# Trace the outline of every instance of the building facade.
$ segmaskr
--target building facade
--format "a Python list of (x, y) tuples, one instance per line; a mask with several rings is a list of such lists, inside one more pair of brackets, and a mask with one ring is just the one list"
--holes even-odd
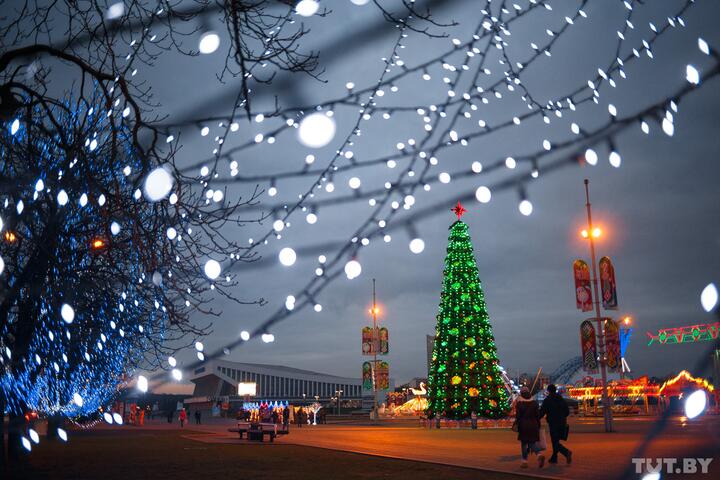
[(237, 395), (239, 382), (249, 382), (256, 383), (256, 395), (252, 400), (263, 401), (287, 401), (293, 404), (315, 401), (328, 402), (339, 395), (341, 401), (357, 400), (361, 402), (367, 400), (372, 401), (372, 391), (363, 391), (361, 379), (336, 376), (284, 366), (234, 362), (219, 360), (213, 360), (195, 369), (190, 380), (195, 384), (193, 397), (185, 402), (190, 404), (226, 400), (231, 403), (244, 401)]

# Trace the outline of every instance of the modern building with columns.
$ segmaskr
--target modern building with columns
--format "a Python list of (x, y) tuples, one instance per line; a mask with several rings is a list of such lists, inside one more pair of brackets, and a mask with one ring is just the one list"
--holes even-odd
[(195, 369), (190, 379), (195, 385), (192, 398), (185, 400), (186, 404), (203, 404), (223, 399), (232, 403), (244, 401), (237, 395), (239, 382), (252, 382), (257, 384), (257, 392), (253, 400), (264, 401), (287, 401), (296, 404), (318, 400), (322, 402), (328, 402), (341, 390), (341, 400), (357, 400), (364, 403), (372, 401), (372, 392), (367, 390), (363, 391), (360, 378), (343, 377), (283, 366), (213, 360)]

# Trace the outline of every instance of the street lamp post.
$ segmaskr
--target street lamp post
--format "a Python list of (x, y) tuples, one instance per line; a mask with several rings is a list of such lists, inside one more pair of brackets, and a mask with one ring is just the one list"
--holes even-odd
[(378, 310), (376, 302), (375, 280), (373, 277), (373, 304), (372, 308), (373, 328), (373, 365), (372, 374), (373, 396), (373, 423), (378, 422), (378, 408), (377, 371), (378, 363), (377, 356), (380, 346), (379, 335), (377, 323), (377, 316)]
[(613, 428), (613, 423), (611, 407), (608, 394), (607, 382), (605, 340), (604, 327), (600, 309), (600, 300), (597, 277), (594, 238), (600, 234), (600, 231), (593, 228), (591, 212), (591, 205), (589, 197), (589, 182), (586, 178), (584, 181), (586, 197), (586, 204), (588, 228), (588, 233), (587, 237), (589, 241), (590, 247), (592, 271), (592, 280), (597, 327), (598, 351), (600, 359), (600, 364), (602, 387), (602, 396), (604, 423), (606, 432), (612, 432)]
[(335, 392), (336, 396), (336, 403), (337, 415), (340, 415), (340, 399), (343, 392), (343, 390), (338, 390)]

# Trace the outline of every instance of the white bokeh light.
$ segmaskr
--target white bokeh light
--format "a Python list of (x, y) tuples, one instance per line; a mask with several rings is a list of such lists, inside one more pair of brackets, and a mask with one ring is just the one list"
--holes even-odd
[(216, 51), (220, 44), (220, 37), (216, 32), (212, 31), (207, 31), (201, 35), (198, 44), (198, 48), (201, 54), (210, 54)]
[(148, 390), (148, 381), (146, 377), (142, 375), (138, 376), (137, 387), (141, 392), (147, 392)]
[(158, 167), (147, 176), (144, 186), (144, 192), (147, 199), (154, 202), (161, 200), (167, 196), (172, 188), (174, 183), (173, 177), (165, 167)]
[(182, 373), (179, 369), (175, 368), (174, 368), (171, 373), (172, 373), (172, 377), (177, 381), (181, 381), (182, 379)]
[(125, 6), (123, 2), (116, 2), (108, 7), (105, 17), (109, 20), (114, 20), (120, 18), (125, 12)]
[(209, 279), (214, 280), (220, 276), (221, 272), (221, 266), (219, 262), (213, 259), (206, 260), (204, 267), (204, 273)]
[(533, 211), (533, 206), (532, 204), (529, 200), (525, 199), (519, 203), (518, 208), (521, 214), (525, 216), (527, 216), (531, 215)]
[(320, 148), (325, 146), (331, 142), (334, 137), (336, 130), (335, 121), (323, 113), (317, 112), (303, 118), (298, 129), (298, 137), (300, 142), (304, 145), (311, 148)]
[(302, 0), (296, 4), (295, 9), (297, 14), (305, 17), (309, 17), (313, 15), (317, 12), (319, 8), (319, 3), (315, 0)]
[(297, 258), (296, 253), (293, 249), (289, 247), (284, 247), (286, 248), (281, 249), (278, 256), (280, 263), (285, 266), (291, 266), (295, 263)]
[(290, 311), (294, 309), (296, 300), (294, 296), (289, 294), (286, 298), (285, 305), (286, 309)]
[(489, 188), (485, 186), (482, 186), (478, 187), (475, 193), (476, 199), (481, 203), (488, 203), (491, 199), (491, 192)]
[(716, 306), (718, 302), (719, 296), (718, 290), (714, 283), (710, 283), (705, 287), (701, 293), (701, 304), (703, 308), (706, 312), (711, 312)]
[(425, 244), (423, 240), (419, 238), (413, 238), (409, 244), (409, 248), (412, 253), (417, 254), (421, 253), (424, 249), (425, 248)]
[(68, 196), (65, 190), (60, 190), (57, 195), (57, 201), (59, 205), (63, 206), (67, 204), (69, 200)]
[(361, 274), (362, 270), (362, 266), (358, 261), (353, 259), (347, 262), (344, 268), (345, 273), (348, 279), (353, 279), (357, 277)]
[(75, 317), (75, 313), (73, 307), (67, 304), (63, 304), (61, 308), (61, 316), (64, 321), (69, 324), (73, 322)]
[(707, 404), (707, 398), (704, 390), (698, 390), (686, 397), (684, 407), (685, 415), (690, 419), (695, 418), (705, 411)]
[(349, 187), (352, 189), (358, 189), (361, 185), (361, 180), (357, 177), (352, 177), (348, 182)]
[(586, 162), (590, 165), (594, 166), (596, 165), (598, 161), (598, 157), (596, 152), (592, 149), (588, 148), (585, 152), (584, 157)]

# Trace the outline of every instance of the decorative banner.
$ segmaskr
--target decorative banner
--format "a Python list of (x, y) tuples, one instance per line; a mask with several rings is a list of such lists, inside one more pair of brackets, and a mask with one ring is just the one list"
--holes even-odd
[(578, 259), (573, 262), (573, 269), (575, 285), (576, 299), (576, 307), (584, 312), (592, 310), (592, 296), (590, 286), (590, 276), (588, 264), (582, 260)]
[(379, 339), (378, 343), (379, 351), (375, 351), (375, 344), (373, 336), (373, 328), (369, 326), (362, 329), (362, 355), (384, 355), (389, 353), (389, 333), (386, 327), (382, 327), (378, 329), (378, 335)]
[(362, 384), (364, 389), (371, 390), (373, 389), (372, 371), (372, 367), (371, 362), (367, 361), (362, 363)]
[(590, 320), (585, 320), (580, 327), (581, 351), (583, 369), (589, 373), (597, 373), (598, 369), (595, 328)]
[[(383, 390), (389, 388), (389, 364), (384, 361), (378, 361), (374, 376), (375, 378), (376, 390)], [(373, 390), (373, 378), (372, 369), (373, 362), (367, 361), (362, 364), (362, 376), (363, 388), (369, 390)]]
[(387, 327), (381, 327), (379, 330), (379, 343), (380, 351), (377, 353), (385, 355), (389, 353), (389, 333)]
[(373, 332), (373, 328), (368, 326), (362, 329), (362, 355), (374, 355), (375, 353), (374, 349)]
[(378, 361), (376, 371), (376, 381), (377, 389), (380, 390), (389, 389), (389, 364), (384, 361)]
[(603, 318), (605, 341), (606, 358), (607, 358), (606, 364), (609, 369), (613, 371), (618, 371), (621, 367), (621, 352), (619, 330), (618, 324), (612, 318)]
[(605, 256), (599, 260), (600, 277), (603, 308), (607, 310), (617, 310), (618, 305), (616, 284), (614, 267), (609, 257)]
[(654, 343), (658, 343), (662, 345), (685, 343), (691, 343), (703, 341), (712, 341), (720, 338), (720, 321), (712, 324), (701, 324), (689, 326), (661, 329), (657, 333), (647, 332), (649, 338), (648, 347)]

